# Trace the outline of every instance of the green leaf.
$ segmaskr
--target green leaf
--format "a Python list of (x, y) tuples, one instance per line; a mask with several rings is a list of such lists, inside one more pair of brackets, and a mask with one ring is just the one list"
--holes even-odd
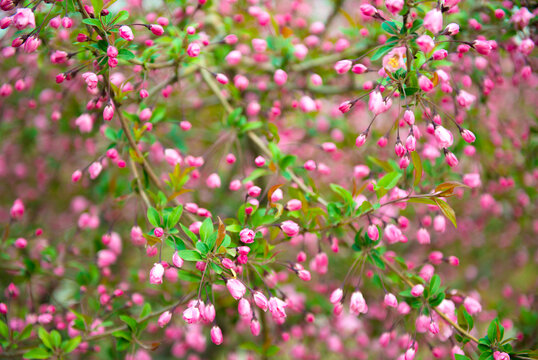
[(116, 131), (112, 128), (111, 127), (107, 127), (104, 133), (107, 138), (112, 141), (117, 141)]
[(196, 248), (204, 255), (206, 255), (209, 251), (209, 250), (208, 246), (204, 243), (200, 241), (199, 240), (196, 244)]
[(116, 16), (112, 22), (112, 24), (114, 24), (122, 22), (128, 19), (129, 17), (129, 12), (125, 10), (121, 10)]
[(371, 60), (372, 61), (378, 60), (394, 47), (394, 44), (389, 44), (391, 45), (385, 45), (381, 47), (372, 55)]
[(23, 357), (26, 359), (49, 359), (51, 355), (49, 353), (46, 349), (40, 348), (36, 348), (24, 353)]
[(402, 176), (402, 173), (393, 171), (387, 174), (380, 179), (377, 183), (374, 188), (376, 190), (383, 188), (387, 190), (389, 190), (393, 188), (397, 185), (398, 181)]
[(88, 18), (84, 19), (81, 21), (85, 24), (93, 26), (100, 28), (101, 28), (101, 24), (98, 19)]
[(64, 342), (61, 347), (63, 353), (65, 354), (69, 353), (73, 351), (77, 348), (81, 341), (81, 337), (79, 336), (75, 337)]
[(458, 354), (453, 355), (455, 356), (455, 360), (471, 360), (470, 358), (464, 355)]
[(124, 340), (130, 341), (132, 340), (132, 336), (130, 332), (123, 330), (119, 330), (121, 331), (116, 331), (112, 333), (113, 336), (119, 338), (126, 339)]
[(183, 207), (184, 206), (180, 205), (175, 208), (174, 209), (170, 215), (169, 215), (167, 223), (167, 228), (169, 229), (174, 228), (179, 221), (181, 217), (183, 211)]
[(151, 207), (149, 207), (147, 211), (147, 217), (149, 222), (155, 227), (161, 226), (160, 225), (160, 217), (159, 213), (155, 208)]
[(390, 34), (395, 35), (398, 33), (398, 29), (396, 24), (392, 21), (384, 21), (382, 24), (382, 28), (387, 32)]
[(52, 349), (54, 348), (53, 345), (52, 339), (50, 335), (43, 327), (39, 327), (38, 330), (38, 336), (41, 340), (42, 342), (47, 348)]
[(118, 58), (126, 60), (131, 60), (135, 58), (135, 54), (130, 51), (126, 49), (119, 49), (118, 54)]
[(201, 254), (196, 251), (192, 250), (180, 250), (182, 251), (178, 251), (178, 254), (183, 260), (188, 261), (198, 261), (202, 260)]
[(273, 356), (277, 354), (280, 350), (280, 348), (279, 347), (275, 345), (274, 345), (269, 346), (265, 351), (265, 355), (268, 356)]
[(411, 151), (411, 157), (414, 168), (414, 180), (413, 185), (416, 186), (420, 183), (420, 181), (422, 178), (423, 171), (422, 162), (420, 157), (417, 151), (413, 151), (412, 153)]
[(442, 213), (452, 222), (455, 227), (456, 229), (457, 227), (456, 216), (454, 211), (447, 202), (438, 198), (432, 198), (439, 207)]
[(91, 1), (93, 8), (95, 16), (99, 16), (102, 9), (103, 9), (104, 3), (103, 5), (103, 0), (91, 0)]
[(330, 188), (344, 199), (346, 204), (348, 204), (348, 205), (353, 203), (353, 198), (351, 192), (339, 185), (331, 183)]
[(436, 274), (431, 278), (429, 288), (429, 294), (433, 296), (436, 294), (439, 289), (441, 282), (440, 276)]
[(52, 343), (54, 348), (59, 348), (61, 344), (62, 340), (60, 333), (56, 330), (52, 330), (50, 334), (51, 335)]
[(200, 233), (200, 238), (202, 242), (206, 242), (206, 240), (209, 236), (214, 231), (213, 224), (211, 218), (206, 218), (203, 222), (200, 228), (199, 235)]
[(197, 240), (198, 242), (198, 237), (191, 231), (185, 226), (182, 224), (180, 224), (181, 227), (183, 231), (193, 242), (194, 244)]
[(139, 318), (141, 319), (145, 317), (151, 313), (151, 305), (148, 301), (147, 303), (145, 303), (140, 314)]
[(31, 333), (33, 328), (32, 324), (28, 324), (21, 332), (18, 337), (18, 340), (21, 341), (25, 340), (31, 336)]
[(121, 315), (119, 316), (122, 321), (126, 323), (133, 333), (134, 331), (135, 333), (137, 326), (137, 321), (129, 316), (127, 315)]
[(9, 329), (5, 322), (4, 322), (0, 320), (0, 334), (3, 338), (8, 339), (9, 339)]

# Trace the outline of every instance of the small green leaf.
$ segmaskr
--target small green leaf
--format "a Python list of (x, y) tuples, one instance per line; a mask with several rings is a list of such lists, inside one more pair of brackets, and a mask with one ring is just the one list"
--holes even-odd
[(422, 179), (423, 171), (422, 162), (420, 157), (417, 151), (413, 151), (412, 153), (411, 151), (411, 157), (414, 168), (414, 180), (413, 185), (416, 186), (419, 184), (421, 179)]
[(394, 44), (389, 44), (391, 45), (386, 45), (381, 47), (372, 55), (371, 60), (372, 61), (378, 60), (394, 47)]
[(155, 208), (151, 207), (149, 207), (147, 211), (147, 217), (149, 222), (155, 227), (161, 226), (160, 225), (160, 217), (159, 213)]
[(181, 217), (183, 211), (183, 207), (184, 206), (180, 205), (175, 208), (169, 216), (167, 222), (167, 228), (169, 229), (174, 228), (179, 221)]
[(64, 354), (65, 354), (69, 353), (73, 351), (77, 348), (81, 341), (81, 337), (79, 336), (75, 337), (66, 341), (65, 340), (61, 347), (61, 348)]
[(49, 359), (51, 355), (49, 353), (46, 349), (40, 348), (36, 348), (24, 353), (23, 357), (26, 359)]
[(429, 288), (429, 294), (434, 296), (439, 289), (441, 282), (440, 276), (436, 274), (431, 278)]
[(198, 261), (202, 260), (201, 254), (196, 251), (192, 250), (182, 250), (178, 252), (178, 254), (183, 260), (188, 261)]
[(0, 320), (0, 334), (3, 338), (8, 339), (9, 339), (9, 330), (8, 326), (4, 322)]
[(53, 345), (52, 339), (50, 335), (43, 327), (39, 327), (38, 330), (38, 336), (41, 340), (42, 342), (47, 348), (52, 349), (54, 348)]
[(455, 356), (455, 360), (471, 360), (470, 358), (464, 355), (458, 354), (453, 355)]
[(121, 315), (119, 316), (122, 321), (126, 323), (133, 333), (134, 331), (135, 333), (137, 326), (137, 321), (129, 316), (127, 315)]
[(135, 58), (135, 54), (130, 51), (126, 49), (119, 49), (118, 54), (118, 58), (125, 60), (131, 60)]
[(51, 335), (52, 343), (54, 348), (59, 348), (61, 344), (62, 340), (60, 333), (56, 330), (52, 330), (50, 334)]
[(81, 21), (85, 24), (93, 26), (100, 28), (101, 26), (101, 24), (98, 19), (88, 18), (84, 19)]
[(128, 19), (129, 17), (129, 12), (125, 10), (121, 10), (116, 16), (112, 22), (112, 24), (120, 23)]
[(191, 231), (185, 226), (182, 224), (180, 224), (181, 227), (183, 231), (193, 242), (194, 244), (197, 240), (198, 242), (198, 237)]
[(199, 234), (202, 241), (204, 243), (209, 236), (214, 231), (213, 224), (211, 218), (206, 218), (203, 222), (200, 228)]
[(141, 319), (145, 317), (151, 313), (151, 304), (147, 302), (148, 303), (145, 303), (140, 314), (139, 318)]

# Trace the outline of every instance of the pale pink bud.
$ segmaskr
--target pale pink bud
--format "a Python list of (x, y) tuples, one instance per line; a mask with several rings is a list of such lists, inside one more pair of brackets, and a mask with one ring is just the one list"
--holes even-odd
[(253, 336), (258, 336), (260, 333), (261, 327), (259, 321), (255, 319), (253, 319), (250, 324), (250, 329)]
[(424, 92), (428, 92), (432, 91), (434, 87), (433, 83), (430, 79), (423, 75), (421, 75), (418, 82), (419, 86)]
[(377, 226), (373, 224), (371, 224), (370, 226), (369, 224), (367, 231), (368, 237), (374, 241), (377, 241), (379, 238), (379, 232)]
[(350, 70), (352, 66), (352, 62), (349, 60), (341, 60), (337, 62), (336, 62), (334, 66), (335, 71), (339, 74), (343, 74), (349, 71)]
[(264, 294), (258, 291), (255, 291), (253, 295), (254, 301), (257, 306), (263, 311), (266, 312), (268, 309), (269, 304), (267, 299)]
[(240, 240), (244, 243), (249, 244), (254, 242), (255, 234), (256, 233), (252, 230), (247, 228), (243, 229), (239, 232)]
[(234, 299), (238, 300), (244, 296), (246, 291), (246, 288), (242, 282), (237, 279), (234, 278), (227, 280), (226, 285), (228, 290)]
[(330, 296), (330, 300), (331, 304), (338, 304), (336, 303), (342, 302), (341, 301), (343, 297), (343, 292), (342, 288), (337, 288), (332, 292)]
[(416, 284), (418, 285), (413, 286), (412, 290), (411, 288), (411, 293), (414, 297), (418, 297), (422, 295), (424, 291), (424, 286), (420, 284)]
[(283, 221), (280, 227), (285, 234), (290, 237), (292, 237), (298, 234), (300, 230), (300, 229), (299, 225), (294, 222), (290, 220)]
[(396, 298), (394, 294), (390, 293), (387, 293), (384, 298), (384, 302), (387, 306), (395, 308), (398, 306), (398, 303)]
[(283, 70), (279, 69), (275, 71), (274, 76), (274, 80), (276, 84), (280, 86), (284, 85), (287, 81), (288, 76), (286, 72)]
[(158, 320), (158, 325), (162, 328), (167, 325), (170, 321), (172, 317), (172, 313), (169, 311), (164, 311), (160, 316)]
[(187, 48), (187, 53), (189, 57), (197, 57), (200, 53), (200, 46), (196, 43), (190, 43)]
[(200, 312), (198, 308), (198, 307), (193, 306), (189, 306), (183, 313), (183, 318), (186, 323), (191, 324), (197, 323), (200, 318)]
[(213, 326), (210, 332), (212, 342), (216, 345), (218, 345), (222, 344), (223, 340), (223, 335), (221, 330), (220, 327), (216, 326)]
[(150, 272), (150, 283), (153, 284), (162, 284), (163, 280), (164, 271), (164, 267), (159, 263), (155, 263)]
[(130, 27), (125, 25), (124, 25), (119, 28), (119, 36), (125, 40), (129, 41), (133, 41), (134, 40), (134, 36), (132, 31)]
[(423, 24), (424, 28), (430, 31), (435, 34), (436, 34), (441, 31), (443, 24), (443, 19), (441, 11), (436, 8), (431, 10), (425, 15)]

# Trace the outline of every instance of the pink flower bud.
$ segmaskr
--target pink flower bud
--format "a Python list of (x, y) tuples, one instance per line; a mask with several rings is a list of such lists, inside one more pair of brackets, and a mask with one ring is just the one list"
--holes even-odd
[(258, 336), (260, 333), (261, 327), (259, 321), (255, 319), (253, 319), (250, 324), (250, 329), (253, 336)]
[(341, 60), (337, 62), (336, 62), (334, 66), (335, 71), (339, 74), (343, 74), (347, 72), (351, 69), (352, 65), (352, 61), (348, 60)]
[(224, 84), (224, 85), (228, 83), (229, 79), (228, 81), (228, 78), (223, 74), (220, 73), (216, 75), (216, 79), (219, 83)]
[(377, 13), (377, 9), (373, 6), (369, 4), (362, 4), (359, 9), (363, 16), (370, 17)]
[(110, 104), (106, 106), (105, 107), (103, 111), (103, 119), (106, 121), (111, 121), (114, 115), (114, 107)]
[(238, 300), (244, 296), (246, 291), (246, 288), (242, 282), (237, 279), (234, 278), (227, 280), (226, 285), (228, 290), (234, 299)]
[(287, 81), (288, 76), (286, 72), (283, 70), (279, 69), (275, 71), (274, 76), (274, 80), (276, 84), (280, 86), (284, 85)]
[(23, 249), (26, 248), (27, 244), (27, 240), (23, 238), (17, 238), (14, 244), (15, 247), (19, 249)]
[(241, 242), (248, 244), (253, 243), (254, 241), (255, 236), (255, 232), (253, 230), (246, 228), (242, 230), (241, 230), (239, 234)]
[(187, 53), (189, 57), (197, 57), (200, 53), (200, 46), (196, 43), (190, 43), (187, 48)]
[(431, 80), (426, 77), (427, 76), (421, 75), (418, 82), (420, 88), (425, 92), (429, 92), (433, 90), (434, 86)]
[(198, 307), (193, 306), (189, 306), (183, 313), (183, 318), (186, 323), (191, 324), (197, 323), (200, 318), (200, 312), (198, 308)]
[(183, 266), (184, 260), (179, 256), (178, 251), (175, 251), (172, 258), (172, 262), (175, 267), (180, 268)]
[(82, 175), (82, 172), (79, 170), (77, 170), (73, 172), (72, 177), (72, 182), (78, 182), (80, 179)]
[(461, 134), (463, 139), (468, 143), (473, 143), (476, 139), (475, 135), (469, 130), (466, 129), (461, 132)]
[(341, 301), (343, 297), (343, 292), (342, 288), (337, 288), (331, 293), (330, 297), (330, 301), (333, 305), (338, 303), (341, 302)]
[(298, 234), (300, 230), (300, 229), (299, 225), (294, 222), (290, 220), (283, 221), (280, 227), (285, 234), (290, 237), (292, 237)]
[(376, 241), (379, 239), (379, 232), (377, 226), (373, 224), (372, 224), (368, 226), (367, 232), (368, 236), (371, 240)]
[(155, 263), (150, 272), (150, 283), (153, 284), (162, 284), (163, 280), (164, 271), (164, 267), (159, 263)]
[(152, 33), (157, 36), (160, 36), (164, 34), (164, 30), (162, 26), (158, 25), (150, 25), (150, 27), (149, 28)]
[(366, 134), (362, 133), (356, 138), (356, 142), (355, 143), (357, 147), (360, 147), (365, 144), (367, 136)]
[(266, 312), (268, 309), (269, 303), (267, 299), (264, 294), (258, 291), (255, 291), (253, 295), (254, 301), (257, 306), (263, 311)]
[(459, 25), (454, 23), (451, 23), (447, 25), (444, 31), (446, 33), (451, 36), (456, 35), (458, 32), (459, 34)]
[(424, 28), (430, 31), (435, 34), (436, 34), (441, 31), (443, 24), (443, 20), (441, 11), (436, 8), (431, 10), (425, 15), (423, 24)]
[(416, 284), (418, 285), (413, 286), (412, 290), (411, 288), (411, 293), (414, 297), (418, 297), (422, 295), (424, 291), (424, 286), (420, 284)]
[(130, 27), (125, 25), (124, 25), (119, 28), (119, 36), (125, 40), (129, 41), (133, 41), (134, 40), (134, 36), (132, 31)]
[(158, 320), (158, 325), (162, 328), (167, 325), (170, 321), (172, 317), (172, 313), (169, 311), (164, 311), (160, 316)]
[(365, 65), (361, 64), (356, 64), (352, 67), (351, 71), (356, 74), (362, 74), (366, 72), (367, 72), (368, 69)]
[(216, 345), (218, 345), (222, 344), (223, 340), (223, 336), (220, 327), (216, 326), (213, 326), (210, 332), (212, 342)]
[(391, 307), (395, 308), (399, 305), (398, 304), (396, 297), (391, 293), (387, 293), (384, 298), (384, 301), (385, 305)]

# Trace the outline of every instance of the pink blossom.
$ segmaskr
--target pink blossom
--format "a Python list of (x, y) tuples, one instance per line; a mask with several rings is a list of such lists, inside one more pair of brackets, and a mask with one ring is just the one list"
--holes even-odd
[(435, 34), (436, 34), (442, 30), (443, 26), (443, 19), (442, 14), (440, 10), (435, 8), (431, 10), (425, 15), (423, 24), (424, 28), (430, 31)]
[(150, 272), (150, 283), (153, 284), (162, 284), (163, 282), (164, 268), (161, 263), (155, 263), (152, 268)]

